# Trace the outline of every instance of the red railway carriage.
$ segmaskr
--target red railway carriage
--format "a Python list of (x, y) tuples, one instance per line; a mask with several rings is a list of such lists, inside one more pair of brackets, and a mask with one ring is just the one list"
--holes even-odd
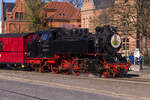
[[(15, 34), (11, 33), (13, 34), (0, 34), (0, 65), (6, 65), (4, 66), (8, 65), (12, 67), (10, 68), (16, 69), (29, 68), (27, 67), (32, 68), (37, 68), (37, 67), (39, 68), (35, 70), (39, 70), (37, 71), (42, 72), (44, 67), (45, 67), (45, 63), (46, 63), (46, 67), (50, 69), (51, 69), (49, 65), (47, 64), (53, 64), (57, 62), (55, 60), (59, 57), (55, 55), (54, 56), (50, 58), (36, 57), (32, 57), (28, 56), (28, 44), (30, 44), (33, 40), (34, 36), (33, 33), (21, 34)], [(55, 72), (58, 72), (54, 70), (52, 70)]]
[(26, 55), (27, 49), (27, 41), (32, 41), (32, 35), (31, 35), (32, 33), (28, 34), (1, 34), (0, 37), (0, 63), (3, 64), (24, 64), (24, 62), (26, 57), (25, 53)]

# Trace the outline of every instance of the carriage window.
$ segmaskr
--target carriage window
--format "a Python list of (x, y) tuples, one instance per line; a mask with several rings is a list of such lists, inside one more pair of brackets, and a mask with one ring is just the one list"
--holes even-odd
[(0, 51), (3, 51), (3, 43), (4, 42), (0, 41)]

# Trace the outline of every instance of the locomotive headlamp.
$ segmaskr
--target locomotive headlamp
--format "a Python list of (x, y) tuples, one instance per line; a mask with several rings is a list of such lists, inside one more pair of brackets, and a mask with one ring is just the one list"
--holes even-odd
[(27, 55), (27, 52), (24, 52), (25, 55)]
[(23, 65), (20, 67), (24, 68), (26, 66)]
[(114, 48), (118, 48), (119, 47), (121, 43), (121, 39), (119, 35), (118, 34), (114, 34), (111, 38), (111, 44)]

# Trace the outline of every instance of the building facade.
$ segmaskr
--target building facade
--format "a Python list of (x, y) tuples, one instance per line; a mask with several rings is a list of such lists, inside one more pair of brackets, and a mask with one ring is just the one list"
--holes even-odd
[[(89, 28), (91, 32), (94, 32), (95, 27), (98, 26), (109, 25), (113, 26), (118, 27), (118, 31), (122, 38), (122, 47), (120, 51), (123, 55), (127, 56), (134, 52), (134, 51), (137, 46), (136, 41), (137, 27), (132, 24), (128, 24), (128, 26), (126, 26), (126, 22), (125, 17), (128, 17), (129, 14), (135, 17), (133, 18), (135, 19), (129, 19), (130, 21), (130, 23), (137, 23), (137, 11), (135, 8), (136, 1), (134, 0), (84, 0), (84, 2), (81, 11), (81, 27), (84, 28)], [(141, 38), (140, 36), (140, 51), (145, 54), (146, 51), (149, 55), (150, 53), (150, 44), (147, 44), (150, 42), (150, 38), (148, 37), (147, 37), (143, 40), (142, 36)]]
[[(108, 12), (107, 12), (109, 9), (113, 4), (114, 0), (84, 0), (83, 5), (81, 9), (81, 27), (84, 28), (90, 28), (88, 29), (92, 32), (94, 32), (94, 30), (96, 26), (98, 23), (95, 22), (99, 20), (96, 20), (98, 16), (103, 15), (105, 12), (105, 15), (107, 15)], [(104, 22), (105, 24), (108, 22)], [(105, 17), (106, 17), (106, 16), (102, 16)]]
[(80, 11), (71, 4), (67, 2), (63, 2), (53, 1), (55, 2), (50, 2), (46, 4), (43, 8), (43, 12), (44, 10), (43, 14), (46, 21), (47, 23), (48, 21), (48, 26), (57, 27), (72, 28), (80, 28), (81, 26), (81, 18)]
[(2, 1), (2, 33), (15, 33), (28, 32), (28, 25), (30, 21), (26, 21), (24, 18), (24, 8), (22, 6), (24, 2), (23, 0), (16, 0), (16, 3), (9, 3), (3, 2), (3, 0)]
[(2, 32), (1, 21), (0, 22), (0, 35)]
[[(49, 26), (54, 27), (61, 27), (72, 28), (76, 28), (81, 27), (80, 23), (81, 23), (80, 11), (77, 9), (72, 5), (66, 2), (59, 2), (53, 1), (55, 2), (50, 2), (45, 4), (45, 5), (41, 11), (42, 13), (43, 11), (42, 16), (44, 16), (44, 19)], [(23, 33), (29, 32), (31, 27), (30, 26), (31, 22), (30, 20), (26, 20), (24, 13), (25, 13), (24, 2), (24, 0), (16, 0), (16, 3), (7, 3), (2, 1), (2, 33), (20, 33), (25, 32)]]

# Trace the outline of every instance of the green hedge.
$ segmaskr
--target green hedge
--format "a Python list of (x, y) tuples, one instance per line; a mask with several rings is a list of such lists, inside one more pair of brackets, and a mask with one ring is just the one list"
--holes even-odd
[(144, 65), (149, 66), (150, 66), (150, 56), (145, 56), (144, 59)]

